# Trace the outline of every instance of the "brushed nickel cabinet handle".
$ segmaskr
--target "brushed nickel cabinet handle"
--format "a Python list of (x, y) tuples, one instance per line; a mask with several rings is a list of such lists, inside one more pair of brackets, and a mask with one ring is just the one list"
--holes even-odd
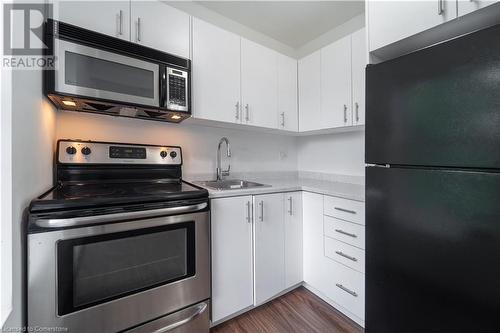
[(123, 12), (121, 9), (119, 12), (119, 26), (118, 33), (119, 35), (123, 35)]
[(292, 199), (293, 201), (292, 197), (290, 197), (288, 198), (289, 204), (289, 210), (288, 212), (291, 217), (293, 214), (293, 208)]
[(239, 120), (240, 106), (240, 102), (238, 101), (235, 105), (235, 116), (236, 120)]
[(283, 112), (280, 114), (282, 119), (281, 123), (281, 127), (283, 127), (284, 129), (285, 125), (285, 113)]
[(359, 261), (357, 259), (357, 258), (351, 256), (344, 253), (340, 251), (335, 251), (336, 255), (337, 253), (338, 255), (355, 262)]
[(264, 221), (264, 205), (263, 201), (260, 201), (259, 204), (261, 210), (260, 219), (259, 217), (260, 221)]
[(347, 123), (347, 105), (344, 104), (344, 110), (343, 108), (344, 112), (344, 123)]
[(246, 206), (247, 204), (247, 223), (251, 223), (251, 205), (250, 201), (247, 201)]
[(444, 11), (443, 4), (443, 0), (438, 0), (438, 15), (443, 15)]
[(247, 121), (249, 121), (249, 106), (248, 102), (245, 106), (245, 110), (246, 114), (245, 119)]
[(342, 290), (355, 297), (359, 296), (358, 295), (357, 293), (345, 287), (341, 284), (338, 284), (337, 282), (336, 286)]
[(340, 211), (352, 214), (356, 214), (356, 211), (346, 209), (338, 207), (334, 207), (334, 209)]
[(142, 18), (138, 17), (137, 22), (137, 34), (136, 38), (139, 43), (141, 40), (141, 19)]
[(340, 229), (334, 229), (336, 232), (341, 234), (346, 235), (353, 238), (357, 238), (357, 235), (355, 234), (350, 233), (342, 230)]
[(359, 116), (359, 105), (356, 101), (355, 105), (356, 119), (356, 120), (358, 123), (360, 119)]

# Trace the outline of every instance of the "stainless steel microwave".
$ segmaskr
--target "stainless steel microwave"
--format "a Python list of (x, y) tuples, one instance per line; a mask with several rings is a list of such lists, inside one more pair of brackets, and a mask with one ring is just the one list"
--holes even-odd
[(190, 77), (191, 65), (190, 60), (133, 43), (61, 22), (50, 19), (46, 22), (45, 42), (48, 47), (46, 51), (48, 56), (54, 55), (54, 69), (44, 71), (44, 90), (49, 99), (61, 110), (78, 111), (173, 122), (179, 122), (191, 116), (191, 104)]

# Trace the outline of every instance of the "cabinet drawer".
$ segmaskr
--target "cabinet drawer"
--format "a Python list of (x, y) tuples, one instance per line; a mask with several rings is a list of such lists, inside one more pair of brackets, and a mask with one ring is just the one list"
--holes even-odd
[(326, 256), (334, 260), (360, 272), (364, 273), (365, 267), (365, 251), (356, 247), (349, 245), (334, 239), (328, 237), (324, 237), (325, 255)]
[(326, 296), (352, 313), (364, 321), (365, 291), (365, 275), (344, 266), (333, 261), (329, 261), (327, 268), (330, 283), (327, 284)]
[(324, 214), (330, 216), (339, 218), (348, 221), (354, 222), (360, 224), (365, 224), (365, 206), (363, 202), (361, 202), (339, 198), (338, 197), (324, 196)]
[(345, 221), (325, 215), (324, 218), (324, 235), (329, 237), (360, 248), (365, 250), (365, 227), (357, 224)]

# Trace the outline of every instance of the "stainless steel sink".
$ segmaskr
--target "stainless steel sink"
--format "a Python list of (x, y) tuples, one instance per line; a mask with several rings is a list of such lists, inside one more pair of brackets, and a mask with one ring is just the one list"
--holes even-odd
[(226, 179), (228, 180), (201, 181), (196, 183), (202, 186), (207, 187), (211, 189), (218, 190), (229, 190), (244, 189), (260, 187), (270, 187), (270, 185), (263, 184), (254, 182), (236, 179)]

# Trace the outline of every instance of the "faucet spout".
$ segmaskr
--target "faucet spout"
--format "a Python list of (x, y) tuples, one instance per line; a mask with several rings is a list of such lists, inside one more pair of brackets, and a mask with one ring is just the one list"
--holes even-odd
[(231, 157), (231, 153), (229, 140), (225, 137), (224, 137), (220, 139), (217, 150), (217, 164), (216, 168), (217, 180), (222, 180), (223, 175), (224, 176), (228, 176), (230, 172), (230, 164), (228, 164), (228, 169), (226, 170), (222, 170), (221, 167), (221, 148), (223, 143), (227, 144), (226, 145), (226, 155), (229, 159)]

